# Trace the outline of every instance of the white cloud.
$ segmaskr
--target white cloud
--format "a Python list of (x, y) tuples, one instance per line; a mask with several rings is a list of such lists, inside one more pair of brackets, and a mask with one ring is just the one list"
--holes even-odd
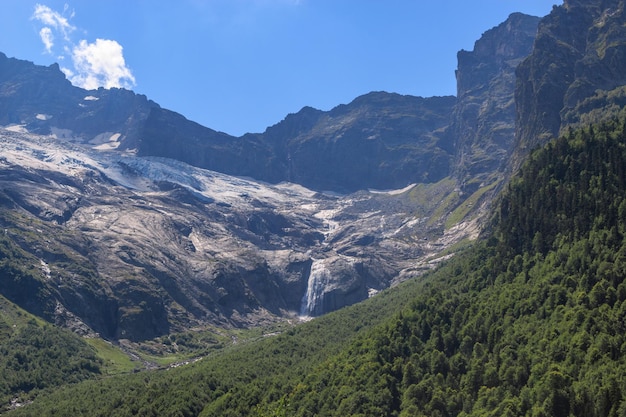
[(52, 53), (52, 49), (54, 45), (54, 36), (50, 27), (44, 27), (39, 31), (40, 37), (44, 45), (47, 52), (48, 53)]
[(63, 67), (62, 70), (66, 76), (74, 85), (87, 89), (96, 89), (100, 87), (109, 88), (125, 88), (129, 89), (135, 86), (135, 79), (131, 71), (126, 65), (122, 47), (116, 40), (98, 39), (92, 43), (84, 39), (75, 44), (70, 35), (77, 29), (69, 22), (74, 16), (73, 12), (66, 17), (70, 6), (66, 5), (62, 13), (57, 12), (47, 6), (40, 4), (36, 4), (32, 19), (44, 24), (39, 35), (47, 53), (52, 54), (55, 46), (55, 41), (60, 38), (62, 52), (57, 58), (62, 61), (67, 57), (71, 57), (73, 68)]
[(126, 65), (125, 60), (122, 53), (123, 49), (119, 43), (113, 40), (97, 39), (94, 43), (89, 43), (85, 40), (81, 40), (77, 46), (75, 46), (72, 52), (72, 59), (76, 73), (70, 75), (70, 81), (77, 86), (87, 89), (95, 89), (99, 87), (110, 88), (132, 88), (135, 84), (135, 79), (130, 70)]
[(65, 40), (69, 40), (69, 34), (76, 29), (70, 24), (68, 19), (59, 13), (44, 5), (36, 4), (34, 13), (32, 17), (47, 26), (50, 31), (50, 27), (62, 33)]

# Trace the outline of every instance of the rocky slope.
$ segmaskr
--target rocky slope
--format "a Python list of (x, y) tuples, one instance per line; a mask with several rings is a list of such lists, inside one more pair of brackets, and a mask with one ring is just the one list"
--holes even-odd
[[(475, 233), (474, 228), (447, 230), (430, 216), (441, 203), (424, 199), (422, 187), (415, 186), (395, 192), (361, 192), (344, 196), (321, 194), (290, 183), (270, 185), (195, 168), (175, 160), (116, 153), (87, 147), (51, 136), (34, 135), (15, 128), (0, 130), (0, 222), (8, 248), (27, 253), (20, 264), (36, 274), (30, 283), (8, 274), (2, 277), (1, 294), (51, 320), (87, 334), (96, 332), (107, 338), (142, 340), (177, 331), (211, 325), (228, 326), (250, 326), (284, 317), (315, 316), (364, 299), (418, 268), (429, 268), (425, 260), (450, 243)], [(453, 193), (453, 181), (444, 181), (429, 188), (434, 196)], [(4, 249), (2, 257), (12, 259)], [(37, 305), (31, 304), (36, 292)]]

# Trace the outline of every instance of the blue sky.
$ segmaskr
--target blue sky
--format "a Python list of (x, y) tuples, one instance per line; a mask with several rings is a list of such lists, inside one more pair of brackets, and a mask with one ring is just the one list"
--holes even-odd
[(422, 96), (455, 95), (456, 53), (462, 49), (470, 50), (482, 33), (504, 21), (510, 13), (517, 11), (538, 16), (547, 15), (557, 0), (172, 0), (90, 0), (58, 1), (0, 0), (0, 52), (44, 66), (57, 61), (74, 83), (88, 88), (99, 86), (129, 88), (205, 126), (234, 135), (262, 131), (305, 106), (328, 110), (371, 91), (385, 91)]

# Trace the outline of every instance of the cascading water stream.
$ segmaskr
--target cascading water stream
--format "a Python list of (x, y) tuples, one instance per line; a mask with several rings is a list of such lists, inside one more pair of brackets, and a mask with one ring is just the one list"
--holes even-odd
[(320, 311), (318, 311), (324, 296), (324, 292), (331, 280), (331, 272), (326, 268), (325, 260), (321, 259), (313, 259), (308, 280), (307, 290), (303, 297), (301, 302), (300, 315), (302, 319), (310, 318), (316, 315), (319, 315)]

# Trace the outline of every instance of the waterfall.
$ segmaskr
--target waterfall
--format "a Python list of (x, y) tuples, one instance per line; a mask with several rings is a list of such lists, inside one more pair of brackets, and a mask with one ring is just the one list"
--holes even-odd
[(309, 318), (314, 316), (317, 310), (319, 310), (319, 306), (324, 297), (324, 292), (331, 280), (331, 272), (326, 268), (325, 260), (321, 259), (312, 259), (312, 263), (310, 273), (308, 279), (308, 283), (306, 292), (303, 297), (301, 302), (300, 315), (303, 318)]

